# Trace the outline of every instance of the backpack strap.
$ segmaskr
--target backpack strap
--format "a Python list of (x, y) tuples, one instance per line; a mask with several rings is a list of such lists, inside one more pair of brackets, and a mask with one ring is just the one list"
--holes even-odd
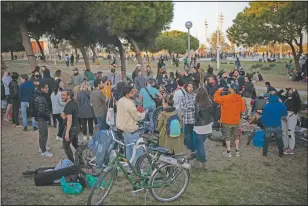
[(147, 93), (154, 102), (157, 100), (152, 96), (147, 88), (148, 87), (144, 87), (144, 89), (145, 89)]

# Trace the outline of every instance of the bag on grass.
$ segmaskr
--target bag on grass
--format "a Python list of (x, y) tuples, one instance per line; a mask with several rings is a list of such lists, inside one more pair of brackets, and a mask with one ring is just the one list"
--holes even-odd
[(178, 116), (179, 115), (174, 115), (170, 117), (169, 117), (167, 121), (167, 134), (168, 136), (173, 138), (181, 136), (181, 125), (180, 120)]

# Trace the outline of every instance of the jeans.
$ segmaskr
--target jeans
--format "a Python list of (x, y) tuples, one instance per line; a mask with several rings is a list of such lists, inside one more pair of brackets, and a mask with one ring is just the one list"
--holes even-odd
[(57, 136), (62, 138), (63, 133), (64, 129), (64, 122), (62, 116), (61, 118), (61, 114), (53, 114), (52, 117), (53, 115), (53, 119), (58, 121), (58, 125)]
[(106, 122), (106, 115), (102, 115), (104, 116), (97, 117), (97, 121), (99, 130), (104, 129), (109, 129), (109, 126)]
[[(129, 146), (126, 146), (125, 149), (125, 155), (128, 160), (130, 160), (132, 158), (133, 150), (134, 145), (128, 145), (128, 144), (136, 143), (138, 140), (140, 135), (139, 132), (132, 133), (126, 132), (121, 133), (123, 134), (124, 140), (124, 144)], [(137, 159), (143, 152), (142, 148), (138, 148), (136, 152), (136, 154), (134, 158), (131, 163), (134, 165)]]
[(196, 150), (196, 159), (201, 162), (205, 162), (207, 161), (206, 156), (204, 145), (204, 143), (208, 135), (209, 134), (196, 134), (197, 147)]
[(155, 128), (154, 129), (155, 125), (154, 127), (154, 122), (153, 118), (154, 112), (156, 108), (154, 107), (148, 107), (150, 108), (145, 108), (143, 109), (148, 109), (148, 111), (146, 119), (149, 121), (150, 121), (150, 126), (149, 130), (152, 132), (153, 132)]
[(19, 115), (20, 101), (18, 100), (14, 100), (16, 99), (12, 100), (12, 123), (18, 125), (16, 126), (20, 125), (19, 122)]
[(295, 129), (297, 124), (298, 116), (299, 115), (292, 113), (294, 112), (288, 112), (288, 118), (286, 122), (282, 120), (282, 124), (283, 138), (284, 147), (293, 150), (295, 146)]
[[(27, 112), (27, 108), (29, 107), (29, 103), (27, 102), (21, 102), (21, 111), (23, 126), (24, 127), (26, 128), (28, 123)], [(33, 116), (32, 118), (32, 125), (33, 129), (34, 127), (38, 127), (37, 126), (36, 122)]]
[(89, 84), (91, 88), (91, 90), (94, 86), (94, 80), (89, 80)]
[(87, 136), (87, 127), (89, 127), (89, 135), (92, 136), (93, 136), (93, 119), (92, 117), (90, 118), (81, 118), (82, 128), (82, 132), (84, 136)]
[(274, 133), (276, 140), (279, 152), (279, 155), (280, 157), (283, 156), (283, 144), (282, 135), (282, 131), (281, 127), (279, 127), (271, 128), (273, 127), (269, 127), (264, 129), (264, 139), (263, 152), (263, 156), (267, 156), (268, 148), (268, 143), (270, 136), (271, 138), (272, 133)]
[(46, 150), (46, 145), (48, 137), (48, 124), (46, 120), (40, 120), (42, 119), (38, 120), (39, 134), (39, 146), (41, 149), (41, 150), (43, 154)]
[(193, 138), (193, 129), (194, 125), (192, 124), (185, 124), (184, 127), (184, 144), (185, 144), (187, 148), (191, 150), (192, 153), (193, 151), (194, 153), (195, 149)]

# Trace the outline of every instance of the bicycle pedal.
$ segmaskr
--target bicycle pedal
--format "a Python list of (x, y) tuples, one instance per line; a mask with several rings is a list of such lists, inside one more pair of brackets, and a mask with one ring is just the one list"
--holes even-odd
[(130, 193), (134, 196), (137, 196), (139, 192), (140, 192), (144, 190), (144, 188), (136, 190), (135, 190)]

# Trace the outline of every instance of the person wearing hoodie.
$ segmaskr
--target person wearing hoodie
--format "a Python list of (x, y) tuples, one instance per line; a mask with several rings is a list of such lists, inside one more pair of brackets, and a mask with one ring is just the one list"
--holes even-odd
[(288, 114), (287, 112), (287, 108), (284, 104), (280, 102), (278, 96), (276, 95), (271, 95), (268, 99), (269, 102), (264, 106), (262, 115), (261, 119), (262, 123), (264, 126), (264, 139), (263, 152), (263, 156), (267, 156), (268, 148), (268, 143), (269, 139), (274, 132), (275, 136), (279, 152), (279, 156), (282, 157), (283, 155), (283, 146), (281, 122), (282, 118), (285, 122)]
[(221, 118), (220, 120), (222, 124), (222, 133), (226, 143), (226, 147), (227, 151), (223, 153), (224, 156), (231, 157), (231, 153), (230, 148), (231, 143), (230, 138), (234, 137), (235, 141), (236, 151), (236, 156), (240, 156), (239, 149), (239, 139), (238, 130), (240, 122), (241, 117), (241, 113), (244, 113), (246, 110), (245, 104), (240, 94), (240, 91), (238, 85), (234, 84), (229, 88), (228, 89), (228, 94), (223, 96), (221, 96), (221, 94), (223, 90), (223, 88), (219, 88), (216, 92), (214, 96), (214, 102), (215, 102), (221, 105)]
[[(297, 123), (299, 119), (298, 113), (299, 113), (301, 106), (301, 99), (297, 89), (287, 88), (286, 91), (282, 90), (278, 92), (278, 97), (283, 100), (283, 101), (287, 108), (288, 113), (286, 121), (282, 121), (283, 140), (284, 146), (284, 154), (294, 154), (295, 140), (295, 134), (294, 134)], [(285, 96), (281, 93), (286, 92)]]
[(245, 104), (247, 109), (247, 118), (249, 118), (251, 116), (252, 108), (251, 104), (252, 96), (253, 91), (254, 87), (249, 78), (249, 77), (246, 76), (245, 78), (245, 82), (243, 90), (243, 99), (245, 100)]
[(136, 72), (137, 76), (134, 79), (134, 85), (135, 89), (137, 89), (139, 91), (146, 86), (146, 79), (142, 76), (142, 72), (141, 69), (138, 69)]
[(20, 106), (19, 91), (19, 87), (18, 82), (19, 74), (15, 72), (13, 72), (12, 75), (12, 80), (9, 85), (9, 97), (12, 103), (12, 120), (13, 126), (20, 127), (21, 127), (19, 123), (19, 110)]
[(93, 123), (94, 111), (92, 106), (90, 102), (91, 91), (91, 87), (88, 81), (83, 81), (80, 87), (80, 92), (78, 93), (77, 102), (79, 115), (80, 121), (81, 119), (82, 127), (83, 139), (86, 140), (88, 139), (87, 134), (87, 126), (88, 124), (89, 134), (89, 138), (91, 141), (94, 132), (93, 131)]
[[(29, 103), (32, 99), (34, 95), (35, 91), (35, 87), (33, 83), (29, 81), (28, 80), (28, 75), (25, 74), (21, 76), (21, 80), (22, 84), (20, 85), (19, 92), (19, 98), (21, 102), (21, 111), (23, 126), (23, 131), (27, 131), (28, 118), (27, 117), (27, 110), (29, 106)], [(32, 124), (33, 130), (36, 130), (37, 127), (34, 119), (32, 116)]]
[(197, 147), (196, 150), (196, 158), (199, 163), (200, 163), (200, 167), (206, 168), (205, 162), (207, 161), (205, 152), (204, 143), (205, 142), (208, 135), (212, 133), (212, 128), (213, 122), (214, 120), (212, 115), (213, 111), (212, 103), (205, 88), (204, 87), (200, 87), (197, 92), (196, 96), (195, 109), (195, 119), (194, 132), (196, 132)]
[(174, 104), (173, 95), (168, 96), (164, 97), (163, 106), (163, 110), (158, 116), (158, 122), (157, 129), (160, 133), (160, 135), (159, 146), (167, 148), (170, 153), (178, 154), (182, 154), (185, 152), (185, 148), (183, 143), (184, 141), (184, 136), (183, 132), (180, 136), (176, 137), (169, 137), (167, 133), (167, 127), (168, 119), (173, 116), (177, 115), (180, 121), (181, 125), (183, 125), (183, 120), (181, 114), (175, 109)]
[(73, 87), (74, 87), (81, 84), (81, 83), (84, 79), (84, 76), (80, 74), (79, 73), (78, 68), (74, 68), (73, 71), (73, 76), (71, 78), (71, 83), (69, 83), (73, 85)]
[(51, 95), (52, 109), (52, 113), (53, 119), (58, 121), (58, 126), (56, 140), (59, 141), (63, 141), (63, 137), (64, 126), (64, 122), (61, 116), (62, 112), (63, 113), (66, 103), (62, 101), (61, 94), (64, 88), (64, 83), (61, 79), (57, 79), (56, 82), (57, 83), (53, 93)]

